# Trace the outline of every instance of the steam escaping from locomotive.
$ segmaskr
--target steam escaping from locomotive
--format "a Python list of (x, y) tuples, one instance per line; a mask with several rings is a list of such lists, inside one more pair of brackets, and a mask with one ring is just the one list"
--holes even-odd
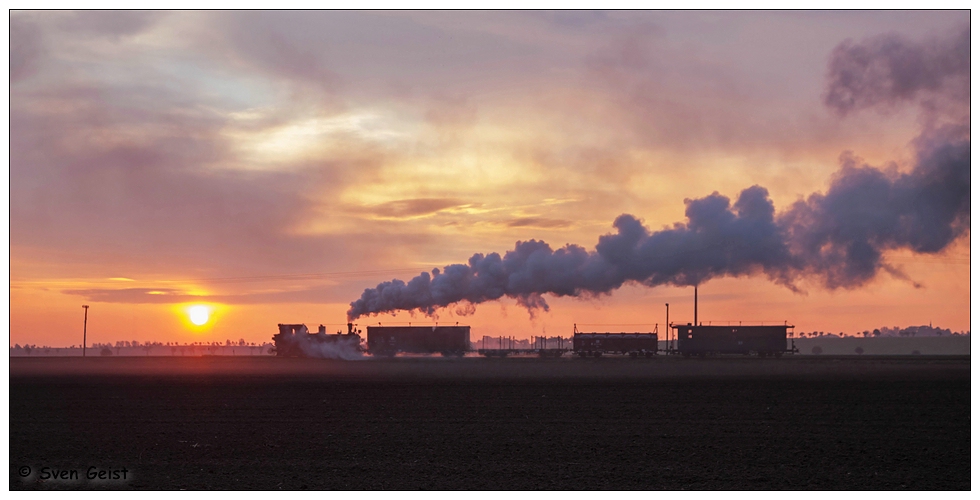
[(896, 166), (872, 167), (850, 152), (845, 152), (825, 194), (817, 192), (777, 213), (766, 188), (756, 185), (744, 189), (734, 201), (716, 192), (700, 199), (686, 200), (686, 221), (653, 232), (636, 217), (625, 213), (613, 221), (614, 232), (599, 237), (593, 250), (572, 244), (555, 249), (541, 240), (520, 241), (503, 255), (475, 253), (467, 262), (422, 273), (407, 282), (395, 279), (365, 290), (349, 309), (348, 318), (400, 311), (417, 311), (433, 317), (439, 309), (458, 303), (478, 304), (510, 296), (531, 313), (549, 308), (543, 296), (602, 296), (626, 284), (691, 286), (719, 277), (764, 276), (776, 283), (800, 292), (802, 280), (830, 289), (853, 289), (868, 283), (882, 271), (903, 279), (909, 278), (883, 258), (885, 251), (906, 250), (921, 254), (939, 254), (970, 229), (969, 28), (948, 39), (916, 43), (892, 35), (859, 42), (843, 42), (831, 55), (825, 104), (841, 116), (861, 109), (889, 107), (904, 102), (917, 103), (922, 110), (924, 129), (912, 143), (916, 155), (912, 169), (901, 173)]
[(317, 333), (310, 333), (305, 324), (279, 324), (279, 333), (273, 336), (277, 355), (287, 357), (297, 357), (350, 360), (364, 359), (360, 344), (360, 337), (350, 327), (347, 334), (327, 334), (325, 327), (321, 325)]

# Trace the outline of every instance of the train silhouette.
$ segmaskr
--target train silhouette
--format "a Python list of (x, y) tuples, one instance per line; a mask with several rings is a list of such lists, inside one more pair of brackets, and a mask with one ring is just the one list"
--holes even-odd
[(510, 355), (535, 354), (541, 357), (559, 357), (569, 352), (580, 357), (599, 357), (608, 354), (650, 358), (661, 353), (686, 357), (735, 354), (779, 357), (784, 354), (798, 352), (794, 346), (787, 346), (788, 331), (794, 327), (790, 325), (670, 325), (672, 335), (662, 345), (657, 332), (580, 332), (575, 328), (569, 348), (536, 342), (532, 347), (515, 348), (510, 343), (491, 348), (474, 349), (470, 339), (470, 326), (368, 326), (366, 343), (361, 337), (362, 331), (349, 322), (346, 333), (327, 334), (322, 324), (316, 333), (310, 332), (304, 324), (279, 324), (279, 333), (273, 336), (275, 355), (286, 357), (344, 357), (342, 353), (359, 356), (366, 354), (376, 357), (393, 357), (399, 354), (440, 354), (445, 357), (461, 357), (473, 351), (488, 357), (505, 357)]

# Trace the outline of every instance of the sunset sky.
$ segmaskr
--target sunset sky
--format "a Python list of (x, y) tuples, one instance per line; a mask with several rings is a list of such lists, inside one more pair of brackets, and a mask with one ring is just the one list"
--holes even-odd
[[(913, 171), (919, 154), (938, 133), (968, 123), (969, 103), (961, 97), (963, 75), (951, 54), (969, 34), (969, 11), (859, 12), (547, 12), (202, 12), (14, 11), (10, 19), (10, 344), (68, 345), (81, 343), (83, 303), (89, 308), (88, 341), (269, 341), (279, 322), (341, 329), (351, 305), (368, 287), (468, 261), (473, 254), (513, 251), (517, 241), (545, 240), (554, 250), (572, 243), (592, 252), (620, 214), (631, 214), (652, 232), (686, 222), (687, 202), (717, 193), (735, 202), (746, 187), (764, 186), (778, 215), (815, 193), (826, 193), (844, 163), (872, 166), (894, 178)], [(867, 279), (829, 287), (827, 275), (795, 270), (789, 285), (752, 266), (739, 275), (713, 275), (699, 286), (700, 321), (789, 322), (799, 331), (853, 332), (886, 326), (933, 325), (960, 331), (970, 329), (969, 232), (968, 228), (939, 250), (884, 243), (883, 264)], [(668, 284), (650, 286), (628, 281), (608, 294), (559, 297), (544, 293), (549, 309), (531, 313), (511, 297), (439, 309), (435, 320), (418, 311), (359, 317), (357, 324), (468, 323), (473, 341), (488, 336), (572, 335), (572, 328), (606, 331), (664, 329), (666, 302), (673, 322), (693, 320), (693, 288)], [(887, 87), (880, 96), (842, 105), (831, 91), (845, 69), (832, 61), (861, 61), (860, 56), (900, 58), (910, 87)], [(211, 314), (201, 327), (190, 322), (189, 308), (206, 304)]]

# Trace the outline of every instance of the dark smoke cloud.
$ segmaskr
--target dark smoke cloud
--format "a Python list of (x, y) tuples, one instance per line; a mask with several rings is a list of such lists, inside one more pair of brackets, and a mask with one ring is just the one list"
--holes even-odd
[(919, 253), (939, 253), (970, 229), (970, 135), (961, 108), (969, 95), (969, 29), (947, 40), (934, 40), (918, 44), (897, 36), (883, 36), (857, 44), (847, 41), (836, 48), (831, 56), (826, 104), (840, 115), (865, 108), (916, 100), (928, 110), (930, 99), (944, 99), (955, 104), (951, 123), (933, 124), (914, 142), (917, 163), (909, 173), (900, 173), (895, 166), (883, 170), (869, 166), (847, 152), (826, 193), (814, 193), (777, 215), (767, 190), (759, 185), (744, 189), (734, 203), (716, 192), (701, 199), (685, 200), (687, 221), (653, 233), (632, 215), (623, 214), (614, 221), (615, 233), (602, 236), (592, 252), (574, 244), (555, 249), (541, 240), (519, 241), (511, 252), (472, 255), (467, 264), (456, 264), (423, 273), (407, 282), (393, 280), (365, 290), (348, 311), (348, 318), (406, 310), (434, 315), (438, 309), (460, 302), (472, 305), (511, 296), (533, 315), (537, 309), (549, 310), (543, 296), (599, 296), (627, 284), (692, 286), (714, 278), (759, 275), (797, 291), (800, 280), (812, 279), (829, 289), (861, 287), (883, 270), (902, 279), (905, 274), (882, 259), (884, 251), (906, 249)]
[(918, 161), (915, 170), (906, 174), (884, 171), (860, 164), (859, 160), (848, 154), (843, 155), (841, 170), (835, 175), (827, 194), (814, 194), (804, 201), (799, 201), (779, 217), (779, 225), (786, 229), (790, 248), (799, 259), (797, 272), (819, 276), (827, 288), (854, 288), (871, 280), (881, 268), (900, 274), (882, 261), (882, 251), (896, 249), (908, 249), (918, 253), (939, 253), (970, 228), (970, 139), (960, 133), (948, 129), (919, 139)]
[(825, 104), (841, 115), (867, 108), (893, 105), (901, 101), (940, 96), (963, 102), (968, 102), (970, 87), (970, 29), (966, 27), (948, 39), (935, 39), (918, 43), (897, 35), (884, 35), (857, 43), (848, 40), (836, 47), (831, 55), (828, 70), (829, 86), (825, 95)]

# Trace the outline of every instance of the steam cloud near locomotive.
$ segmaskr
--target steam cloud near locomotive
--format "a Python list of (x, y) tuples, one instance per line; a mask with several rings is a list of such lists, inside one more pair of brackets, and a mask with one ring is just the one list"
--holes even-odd
[(734, 201), (716, 192), (700, 199), (686, 200), (686, 221), (654, 232), (634, 215), (622, 214), (612, 223), (617, 232), (600, 236), (593, 251), (572, 243), (556, 249), (541, 240), (518, 241), (507, 253), (473, 254), (465, 264), (454, 264), (424, 272), (406, 282), (394, 279), (365, 290), (347, 312), (348, 322), (365, 316), (414, 310), (435, 318), (439, 309), (458, 303), (474, 305), (507, 297), (515, 299), (533, 317), (537, 310), (549, 310), (543, 295), (600, 297), (626, 284), (694, 286), (714, 278), (763, 275), (773, 282), (802, 293), (804, 281), (829, 289), (855, 289), (868, 283), (882, 271), (919, 286), (899, 268), (885, 261), (885, 251), (908, 250), (918, 254), (939, 254), (970, 230), (969, 28), (947, 38), (918, 43), (896, 36), (883, 36), (859, 43), (843, 42), (831, 53), (824, 104), (841, 118), (864, 109), (886, 111), (905, 102), (919, 106), (923, 128), (911, 144), (915, 152), (912, 169), (902, 173), (894, 163), (879, 168), (867, 164), (851, 152), (844, 152), (826, 193), (814, 193), (777, 213), (767, 189), (756, 184), (743, 190)]

